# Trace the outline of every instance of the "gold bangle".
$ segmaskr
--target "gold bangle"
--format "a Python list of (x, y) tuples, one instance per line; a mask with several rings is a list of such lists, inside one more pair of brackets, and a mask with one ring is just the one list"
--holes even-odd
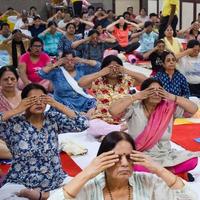
[(175, 97), (174, 102), (177, 103), (177, 95), (175, 95)]
[(169, 185), (169, 188), (172, 188), (176, 183), (178, 179), (178, 176), (175, 176), (175, 179), (172, 184)]

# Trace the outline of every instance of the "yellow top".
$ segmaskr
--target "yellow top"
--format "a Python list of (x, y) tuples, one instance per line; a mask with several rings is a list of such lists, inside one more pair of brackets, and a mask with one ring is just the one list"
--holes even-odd
[(182, 45), (179, 41), (178, 39), (173, 37), (173, 41), (171, 44), (166, 37), (164, 38), (165, 46), (166, 50), (173, 52), (175, 54), (176, 54), (180, 53), (183, 49)]
[(163, 4), (162, 15), (162, 16), (166, 17), (164, 16), (169, 16), (171, 12), (171, 5), (176, 5), (176, 8), (175, 15), (178, 15), (179, 5), (179, 0), (164, 0)]

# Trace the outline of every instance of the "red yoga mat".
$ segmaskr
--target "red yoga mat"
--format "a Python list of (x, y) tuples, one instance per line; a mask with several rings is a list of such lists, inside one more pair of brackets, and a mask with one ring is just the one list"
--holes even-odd
[(173, 129), (172, 140), (175, 143), (183, 147), (188, 150), (193, 151), (200, 151), (200, 143), (197, 142), (193, 139), (198, 138), (200, 138), (200, 124), (186, 124), (184, 125), (174, 125)]
[[(61, 154), (60, 152), (61, 161), (63, 170), (70, 176), (76, 176), (80, 171), (81, 173), (81, 168), (71, 159), (72, 158), (65, 153), (63, 151)], [(4, 164), (0, 165), (0, 167), (1, 171), (2, 169), (3, 174), (7, 174), (8, 171), (10, 167), (11, 166), (7, 164)]]

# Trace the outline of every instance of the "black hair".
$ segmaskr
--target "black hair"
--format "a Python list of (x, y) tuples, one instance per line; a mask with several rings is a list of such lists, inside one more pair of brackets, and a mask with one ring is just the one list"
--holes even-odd
[(89, 7), (88, 5), (88, 10), (91, 9), (94, 11), (95, 10), (94, 6), (90, 5)]
[(32, 6), (31, 5), (30, 10), (35, 9), (36, 10), (38, 9), (34, 6)]
[(157, 17), (159, 16), (155, 13), (150, 13), (149, 16), (149, 18), (153, 17)]
[(162, 55), (162, 59), (161, 57), (163, 63), (164, 63), (167, 56), (171, 54), (171, 56), (172, 54), (175, 59), (176, 57), (173, 52), (169, 51), (164, 51)]
[(96, 23), (98, 24), (95, 24), (94, 28), (95, 30), (100, 26), (103, 28), (102, 24), (100, 23)]
[(146, 89), (153, 83), (158, 83), (162, 88), (163, 86), (163, 85), (161, 81), (159, 80), (157, 80), (153, 78), (149, 78), (144, 81), (143, 82), (141, 85), (141, 91), (145, 90)]
[(146, 21), (144, 24), (144, 28), (146, 28), (150, 26), (154, 27), (153, 26), (153, 22), (149, 21)]
[(88, 36), (88, 37), (94, 34), (100, 35), (99, 34), (99, 32), (95, 29), (93, 29), (89, 31)]
[(41, 19), (41, 17), (37, 15), (38, 16), (34, 16), (33, 19), (34, 21), (38, 19)]
[(196, 22), (198, 22), (198, 20), (193, 20), (191, 23), (191, 25)]
[[(21, 55), (25, 53), (26, 51), (22, 38), (21, 41), (16, 41), (15, 38), (12, 40), (11, 46), (12, 44), (12, 58), (13, 66), (17, 68), (18, 66), (18, 60), (17, 49), (17, 45), (20, 46)], [(12, 32), (12, 36), (13, 35), (17, 33), (22, 33), (22, 31), (18, 29), (16, 29)]]
[(116, 145), (121, 141), (126, 141), (131, 144), (131, 145), (134, 151), (136, 149), (135, 146), (135, 145), (134, 141), (130, 135), (124, 132), (120, 131), (114, 131), (112, 132), (111, 132), (107, 135), (106, 135), (102, 141), (98, 151), (97, 156), (101, 155), (102, 153), (110, 151), (115, 148)]
[(100, 7), (96, 7), (96, 11), (98, 11), (98, 9), (101, 9), (102, 11), (106, 11), (102, 8), (104, 7), (98, 6)]
[(109, 9), (109, 11), (108, 9), (106, 13), (108, 14), (109, 12), (113, 12), (113, 10)]
[(156, 39), (154, 46), (156, 46), (161, 43), (165, 44), (165, 42), (161, 39), (157, 40)]
[(129, 6), (128, 8), (127, 6), (127, 10), (130, 8), (134, 9), (133, 8), (133, 6)]
[(35, 37), (31, 39), (30, 42), (30, 47), (32, 47), (35, 42), (40, 42), (42, 45), (43, 47), (43, 42), (40, 38), (36, 37)]
[(67, 52), (63, 52), (62, 57), (64, 57), (68, 55), (72, 54), (73, 58), (74, 57), (76, 56), (74, 51), (65, 51)]
[(11, 26), (7, 23), (5, 22), (3, 22), (0, 27), (0, 30), (4, 29), (3, 28), (3, 26), (8, 26), (9, 27)]
[(109, 55), (105, 57), (102, 62), (101, 69), (105, 68), (106, 67), (113, 61), (117, 62), (119, 65), (123, 66), (123, 64), (122, 60), (118, 57), (114, 55)]
[(21, 33), (23, 32), (19, 29), (16, 29), (12, 31), (12, 35), (17, 33)]
[(22, 100), (23, 99), (27, 97), (29, 92), (34, 89), (36, 90), (40, 90), (45, 94), (47, 94), (47, 92), (45, 88), (41, 85), (35, 83), (31, 83), (27, 85), (27, 87), (26, 85), (22, 91), (21, 96)]
[(49, 21), (48, 25), (47, 26), (48, 28), (52, 26), (53, 25), (55, 25), (57, 28), (57, 23), (54, 21)]
[(74, 23), (70, 22), (71, 23), (67, 23), (65, 27), (66, 31), (67, 29), (70, 25), (73, 25), (76, 30), (76, 25)]
[(8, 66), (4, 66), (0, 68), (0, 79), (6, 71), (11, 71), (15, 76), (18, 81), (19, 77), (19, 76), (16, 69), (13, 65), (6, 65)]
[[(123, 30), (126, 30), (128, 28), (128, 24), (126, 23), (124, 23), (123, 28)], [(119, 15), (116, 20), (117, 20), (121, 19), (119, 18), (124, 16), (121, 15)], [(119, 23), (115, 25), (119, 30)]]
[(123, 17), (125, 17), (125, 15), (129, 15), (130, 17), (130, 13), (127, 11), (126, 10), (123, 14)]
[(7, 10), (14, 10), (14, 8), (10, 7), (8, 7)]
[(200, 46), (200, 42), (198, 40), (194, 39), (190, 40), (189, 40), (187, 44), (187, 48), (193, 48), (195, 46)]

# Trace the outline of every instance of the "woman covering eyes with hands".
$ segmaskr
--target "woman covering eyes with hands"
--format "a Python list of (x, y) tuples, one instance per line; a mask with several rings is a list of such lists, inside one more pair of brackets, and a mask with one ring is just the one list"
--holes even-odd
[[(149, 78), (144, 81), (141, 86), (141, 91), (131, 96), (119, 99), (119, 100), (112, 103), (110, 107), (110, 111), (113, 116), (118, 115), (121, 113), (125, 113), (125, 117), (128, 125), (128, 132), (132, 137), (135, 141), (136, 145), (136, 149), (140, 151), (145, 152), (145, 154), (150, 155), (154, 160), (174, 173), (183, 177), (188, 180), (188, 172), (196, 167), (198, 162), (198, 156), (200, 156), (200, 152), (190, 152), (185, 150), (179, 151), (172, 149), (170, 142), (172, 131), (173, 122), (174, 118), (183, 116), (184, 112), (190, 113), (191, 115), (195, 113), (197, 109), (197, 105), (192, 102), (186, 98), (169, 93), (163, 89), (161, 82), (152, 78)], [(149, 171), (142, 166), (137, 166), (134, 170), (143, 171)], [(191, 182), (193, 177), (189, 175), (191, 179), (189, 179)]]
[[(58, 188), (68, 176), (63, 172), (60, 161), (58, 143), (58, 133), (75, 132), (80, 132), (88, 128), (88, 120), (84, 117), (79, 115), (79, 114), (59, 103), (47, 95), (46, 89), (42, 86), (37, 84), (28, 84), (23, 90), (21, 94), (22, 100), (20, 104), (14, 109), (1, 113), (0, 114), (1, 118), (0, 123), (0, 139), (5, 141), (11, 153), (13, 158), (11, 167), (5, 181), (5, 185), (0, 189), (1, 199), (21, 199), (15, 194), (20, 192), (21, 189), (28, 188), (37, 189), (40, 191), (49, 191)], [(44, 113), (47, 103), (58, 111), (52, 111), (52, 109)]]
[[(66, 199), (89, 200), (122, 200), (126, 199), (131, 200), (135, 199), (146, 200), (164, 200), (168, 199), (173, 200), (181, 200), (185, 199), (192, 200), (196, 198), (195, 193), (189, 188), (188, 184), (182, 181), (182, 179), (173, 174), (169, 171), (153, 161), (147, 156), (142, 153), (135, 150), (134, 141), (127, 133), (115, 131), (108, 134), (103, 140), (100, 146), (97, 156), (88, 167), (87, 167), (66, 185), (58, 190), (53, 195), (49, 196), (49, 200), (62, 200)], [(132, 169), (133, 164), (139, 164), (149, 169), (153, 173), (135, 173)]]

